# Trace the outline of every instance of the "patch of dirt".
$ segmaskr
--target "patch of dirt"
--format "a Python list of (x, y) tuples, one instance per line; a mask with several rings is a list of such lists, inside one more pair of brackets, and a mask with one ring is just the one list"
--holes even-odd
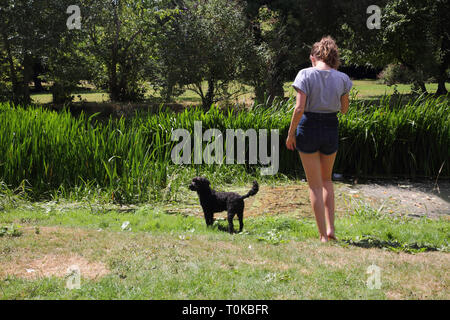
[[(309, 193), (308, 186), (306, 184), (278, 186), (260, 186), (260, 190), (256, 195), (246, 199), (245, 204), (244, 218), (246, 217), (266, 215), (291, 214), (297, 216), (312, 216), (311, 207), (309, 201)], [(192, 197), (181, 207), (179, 203), (165, 206), (165, 212), (169, 213), (178, 214), (200, 216), (204, 216), (200, 206), (197, 194), (192, 193)], [(248, 192), (249, 188), (240, 188), (236, 190), (229, 190), (221, 187), (220, 191), (230, 191), (243, 195)], [(226, 212), (215, 213), (215, 219), (226, 219)]]
[(68, 268), (72, 266), (78, 266), (81, 273), (81, 277), (92, 279), (100, 278), (110, 273), (110, 272), (104, 264), (100, 262), (90, 262), (80, 255), (61, 255), (52, 253), (50, 254), (46, 254), (38, 258), (33, 259), (22, 257), (18, 260), (2, 263), (2, 266), (0, 270), (0, 277), (10, 276), (14, 276), (27, 279), (32, 279), (55, 276), (56, 277), (65, 277), (68, 273)]
[(271, 215), (282, 214), (293, 214), (297, 216), (312, 216), (311, 206), (309, 200), (309, 190), (307, 184), (302, 184), (300, 185), (276, 186), (277, 187), (265, 186), (261, 187), (257, 195), (246, 200), (245, 209), (245, 216)]
[(433, 182), (419, 182), (399, 181), (395, 183), (388, 183), (379, 181), (369, 183), (350, 185), (351, 184), (342, 185), (338, 190), (342, 196), (350, 198), (366, 200), (376, 208), (383, 207), (384, 211), (395, 214), (406, 215), (413, 217), (419, 217), (426, 216), (432, 218), (436, 218), (450, 215), (450, 181), (440, 182), (437, 185)]
[(111, 211), (127, 213), (136, 211), (139, 208), (135, 205), (122, 205), (107, 203), (109, 204), (93, 204), (85, 202), (75, 202), (67, 201), (69, 202), (61, 201), (47, 201), (45, 202), (37, 203), (32, 205), (38, 208), (45, 211), (47, 213), (54, 211), (59, 212), (63, 212), (77, 210), (83, 210), (90, 209), (91, 212), (97, 214), (105, 214)]
[[(68, 276), (68, 268), (72, 266), (77, 266), (80, 270), (82, 278), (97, 279), (102, 277), (110, 273), (106, 265), (97, 261), (93, 262), (78, 254), (74, 253), (64, 252), (62, 247), (58, 247), (53, 253), (39, 252), (32, 253), (32, 251), (20, 249), (11, 257), (1, 261), (0, 266), (0, 278), (8, 276), (14, 276), (27, 279), (34, 279), (54, 276), (62, 278)], [(78, 228), (75, 232), (73, 228), (56, 226), (50, 227), (42, 227), (41, 225), (39, 235), (35, 235), (36, 227), (25, 227), (21, 229), (24, 231), (24, 237), (28, 237), (35, 241), (37, 236), (39, 241), (51, 243), (64, 239), (65, 236), (70, 235), (70, 239), (77, 242), (89, 235), (88, 231)]]
[[(417, 182), (399, 181), (395, 183), (388, 183), (380, 181), (375, 181), (362, 184), (355, 184), (335, 182), (336, 210), (337, 216), (345, 211), (345, 202), (352, 200), (361, 200), (369, 204), (376, 209), (380, 208), (386, 213), (419, 217), (426, 216), (431, 218), (450, 217), (450, 182), (441, 182), (437, 185), (433, 182)], [(297, 217), (314, 217), (309, 200), (309, 190), (306, 181), (294, 185), (272, 186), (262, 185), (256, 195), (245, 200), (245, 208), (244, 217), (267, 215), (289, 215)], [(164, 207), (167, 213), (200, 216), (204, 216), (196, 194), (192, 193), (187, 200)], [(233, 191), (239, 194), (245, 194), (249, 188), (234, 189), (220, 188), (219, 191)], [(215, 218), (226, 219), (226, 212), (216, 213)]]

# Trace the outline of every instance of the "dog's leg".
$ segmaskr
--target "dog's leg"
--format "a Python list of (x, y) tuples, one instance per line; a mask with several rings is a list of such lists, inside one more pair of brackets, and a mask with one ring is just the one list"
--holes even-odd
[(227, 221), (228, 219), (228, 230), (230, 234), (234, 233), (234, 227), (233, 223), (234, 213), (230, 212), (228, 212)]
[(207, 212), (204, 213), (205, 221), (207, 226), (211, 226), (213, 223), (213, 214), (211, 213), (205, 213)]
[(239, 225), (239, 232), (242, 232), (244, 224), (243, 223), (243, 210), (239, 212), (238, 211)]

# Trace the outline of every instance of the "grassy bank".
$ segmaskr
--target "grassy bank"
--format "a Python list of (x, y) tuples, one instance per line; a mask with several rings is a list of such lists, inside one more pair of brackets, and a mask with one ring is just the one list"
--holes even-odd
[[(231, 235), (223, 231), (226, 221), (219, 221), (211, 228), (206, 228), (202, 217), (181, 214), (181, 208), (175, 213), (167, 210), (164, 203), (135, 207), (119, 207), (107, 209), (99, 203), (48, 202), (36, 203), (21, 202), (6, 206), (0, 217), (0, 225), (17, 231), (0, 237), (0, 298), (5, 299), (422, 299), (448, 299), (449, 278), (447, 272), (450, 262), (448, 254), (449, 228), (447, 220), (414, 219), (391, 216), (356, 202), (352, 209), (339, 215), (336, 222), (338, 242), (322, 244), (317, 240), (317, 232), (314, 220), (311, 216), (300, 219), (282, 215), (272, 216), (246, 217), (244, 233)], [(68, 266), (76, 264), (81, 267), (81, 289), (67, 290), (65, 276)], [(381, 289), (369, 289), (367, 269), (372, 263), (381, 268)], [(122, 226), (125, 221), (131, 222), (124, 231)]]

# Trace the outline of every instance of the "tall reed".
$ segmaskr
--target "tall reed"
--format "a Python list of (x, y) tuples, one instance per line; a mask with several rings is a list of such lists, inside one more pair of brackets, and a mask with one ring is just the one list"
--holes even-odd
[[(162, 108), (155, 114), (136, 113), (135, 117), (115, 119), (111, 117), (105, 121), (99, 121), (98, 115), (73, 117), (67, 110), (58, 113), (45, 110), (41, 107), (26, 107), (0, 103), (0, 180), (13, 188), (28, 183), (37, 198), (60, 188), (67, 190), (84, 184), (108, 190), (115, 201), (124, 202), (136, 202), (147, 201), (161, 196), (161, 191), (186, 182), (194, 175), (207, 174), (222, 182), (248, 181), (258, 174), (260, 165), (195, 165), (175, 166), (171, 160), (171, 150), (177, 142), (171, 141), (172, 129), (185, 128), (193, 135), (194, 121), (202, 121), (203, 130), (215, 128), (225, 133), (225, 129), (280, 129), (280, 174), (295, 175), (303, 172), (298, 155), (286, 149), (284, 144), (289, 126), (294, 100), (276, 101), (272, 106), (258, 105), (247, 111), (237, 111), (231, 108), (223, 110), (213, 106), (207, 113), (199, 108), (189, 108), (178, 114)], [(335, 166), (335, 172), (359, 176), (387, 176), (402, 175), (409, 176), (450, 177), (450, 110), (447, 98), (421, 97), (402, 105), (393, 103), (387, 96), (377, 104), (367, 105), (357, 101), (352, 102), (349, 113), (340, 117), (340, 147)]]

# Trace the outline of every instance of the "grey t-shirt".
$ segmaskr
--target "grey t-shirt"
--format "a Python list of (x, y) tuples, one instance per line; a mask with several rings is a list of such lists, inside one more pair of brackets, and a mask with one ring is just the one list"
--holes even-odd
[(292, 86), (296, 89), (303, 91), (307, 96), (305, 111), (306, 112), (328, 113), (340, 111), (341, 106), (340, 97), (349, 93), (352, 86), (352, 82), (346, 74), (334, 69), (326, 70), (320, 70), (314, 67), (303, 69), (298, 73)]

